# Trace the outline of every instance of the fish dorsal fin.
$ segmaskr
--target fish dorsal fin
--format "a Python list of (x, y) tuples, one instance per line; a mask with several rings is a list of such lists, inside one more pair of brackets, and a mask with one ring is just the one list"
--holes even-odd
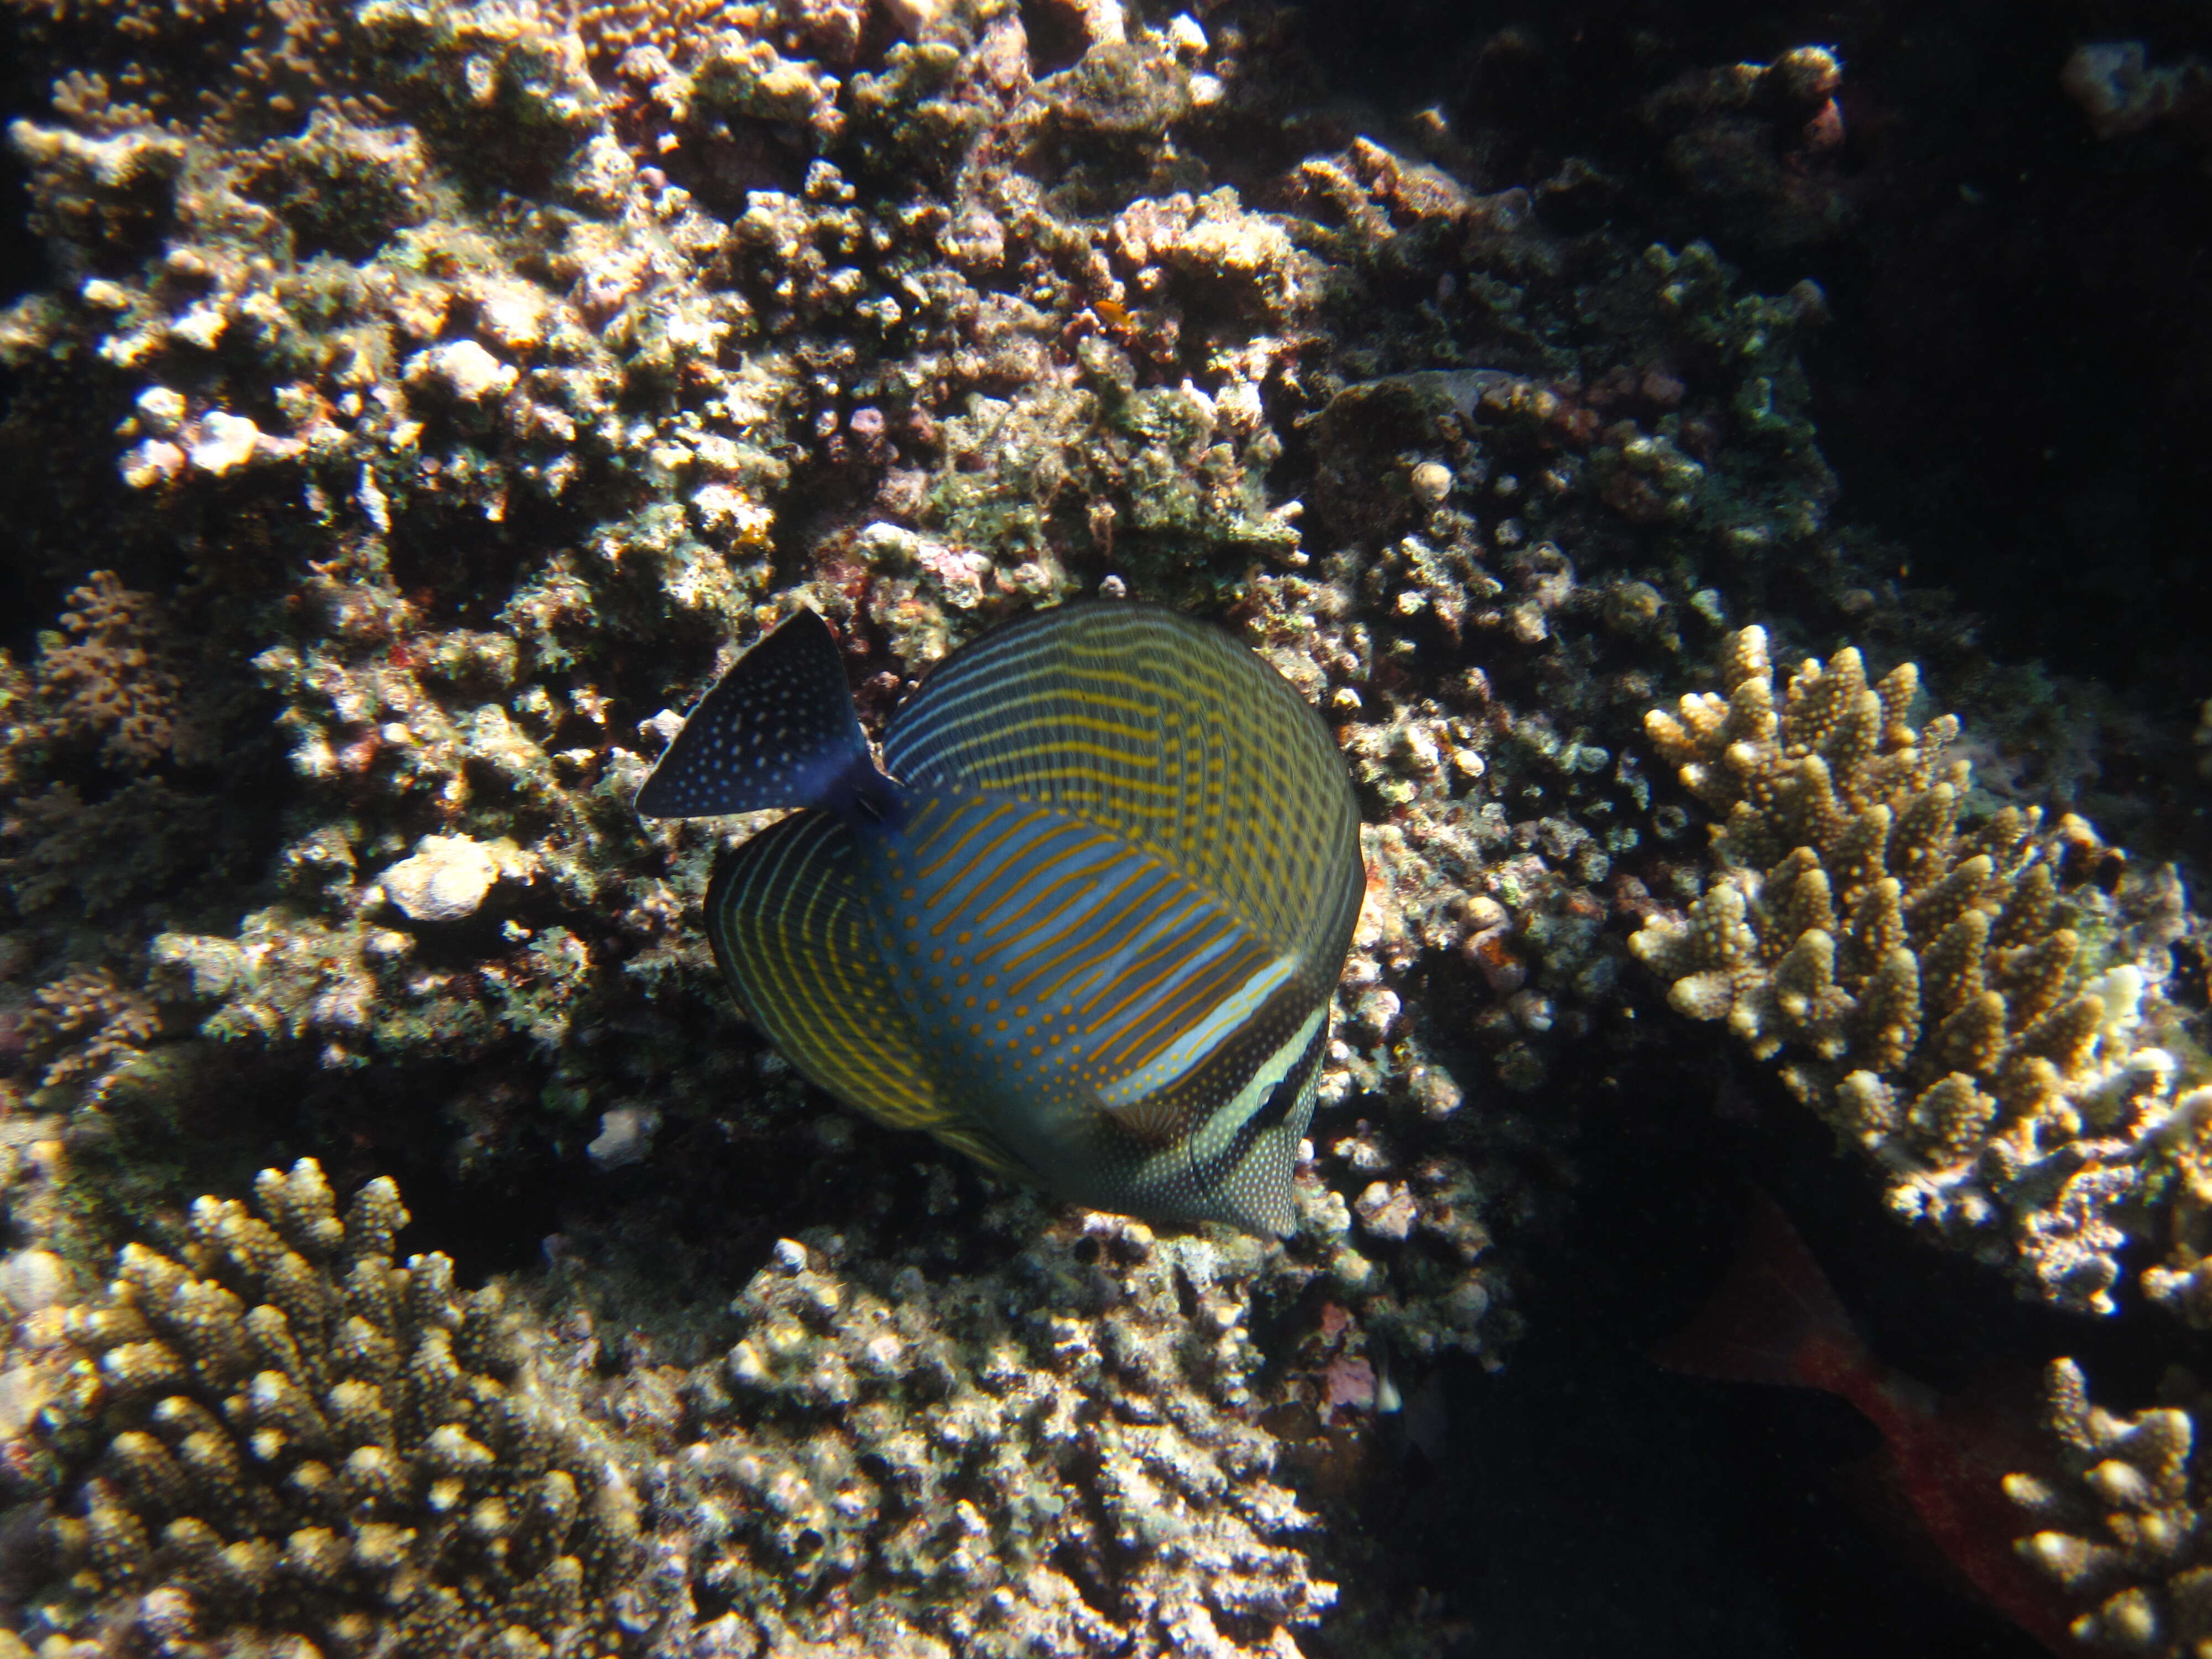
[(706, 898), (708, 933), (720, 966), (749, 1015), (805, 1076), (845, 1103), (891, 1127), (926, 1129), (1004, 1176), (1031, 1179), (991, 1133), (944, 1099), (929, 1078), (911, 1022), (880, 962), (874, 936), (855, 888), (860, 861), (845, 823), (824, 812), (801, 812), (777, 822), (723, 857)]
[(646, 817), (689, 817), (803, 806), (836, 806), (848, 793), (876, 777), (865, 733), (860, 726), (836, 646), (826, 623), (811, 611), (799, 611), (744, 653), (695, 708), (638, 794), (635, 810)]
[(1156, 606), (1108, 601), (1051, 609), (998, 629), (942, 664), (890, 723), (885, 763), (903, 783), (1000, 791), (1108, 827), (1219, 898), (1235, 916), (1275, 948), (1333, 968), (1347, 943), (1361, 896), (1357, 810), (1340, 754), (1320, 716), (1267, 665), (1222, 631)]

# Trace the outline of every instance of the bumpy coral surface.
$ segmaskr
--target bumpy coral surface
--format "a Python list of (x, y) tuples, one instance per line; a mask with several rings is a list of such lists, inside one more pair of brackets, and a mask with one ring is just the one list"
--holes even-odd
[(2045, 836), (2036, 814), (2006, 806), (1977, 823), (1962, 822), (1971, 768), (1943, 752), (1959, 733), (1955, 719), (1911, 725), (1918, 675), (1909, 663), (1870, 686), (1856, 649), (1800, 665), (1778, 700), (1763, 629), (1750, 629), (1729, 642), (1723, 694), (1696, 694), (1647, 717), (1650, 739), (1692, 794), (1715, 812), (1716, 879), (1680, 921), (1656, 916), (1632, 941), (1636, 955), (1671, 983), (1669, 1003), (1692, 1018), (1723, 1022), (1761, 1058), (1784, 1056), (1784, 1079), (1841, 1134), (1866, 1149), (1886, 1174), (1893, 1209), (1997, 1261), (2011, 1257), (2039, 1294), (2070, 1308), (2110, 1312), (2118, 1254), (2146, 1198), (2174, 1105), (2177, 1060), (2142, 1040), (2157, 994), (2118, 933), (2084, 948), (2096, 891), (2078, 892), (2103, 851), (2078, 818)]
[(1251, 1339), (1252, 1297), (1266, 1252), (1254, 1242), (1157, 1237), (1143, 1224), (1098, 1216), (1034, 1244), (1004, 1284), (996, 1272), (937, 1277), (833, 1235), (782, 1242), (732, 1309), (744, 1333), (718, 1366), (693, 1374), (637, 1373), (611, 1403), (665, 1449), (653, 1510), (703, 1593), (736, 1608), (702, 1633), (722, 1651), (826, 1642), (832, 1650), (991, 1655), (1186, 1653), (1218, 1658), (1292, 1651), (1289, 1632), (1315, 1623), (1336, 1598), (1297, 1545), (1317, 1524), (1280, 1479), (1278, 1440), (1251, 1420), (1261, 1358)]
[[(391, 1241), (409, 1219), (390, 1181), (369, 1182), (341, 1218), (319, 1167), (307, 1159), (257, 1182), (258, 1216), (239, 1202), (204, 1197), (191, 1212), (189, 1244), (176, 1255), (126, 1246), (106, 1296), (73, 1308), (43, 1307), (27, 1338), (46, 1363), (24, 1367), (22, 1385), (52, 1392), (35, 1422), (36, 1462), (59, 1478), (61, 1516), (51, 1528), (69, 1583), (32, 1616), (66, 1637), (88, 1609), (133, 1652), (250, 1655), (596, 1655), (620, 1649), (609, 1602), (635, 1564), (636, 1519), (630, 1485), (565, 1397), (551, 1390), (494, 1293), (458, 1293), (448, 1260), (434, 1253), (394, 1265)], [(13, 1426), (19, 1454), (31, 1425)]]
[(2091, 1403), (2084, 1374), (2072, 1360), (2054, 1361), (2047, 1376), (2049, 1425), (2061, 1449), (2061, 1468), (2054, 1476), (2017, 1473), (2007, 1478), (2006, 1491), (2038, 1529), (2019, 1543), (2021, 1555), (2057, 1586), (2087, 1606), (2070, 1629), (2088, 1651), (2191, 1659), (2212, 1650), (2212, 1555), (2208, 1555), (2202, 1517), (2212, 1497), (2193, 1444), (2206, 1400), (2193, 1381), (2178, 1371), (2171, 1379), (2172, 1402), (2123, 1417)]

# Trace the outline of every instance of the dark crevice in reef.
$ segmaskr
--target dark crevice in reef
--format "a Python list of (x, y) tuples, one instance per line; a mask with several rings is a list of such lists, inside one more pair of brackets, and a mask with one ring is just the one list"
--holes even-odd
[[(1621, 235), (1711, 241), (1764, 292), (1812, 276), (1827, 290), (1834, 319), (1807, 348), (1822, 444), (1844, 486), (1838, 516), (1909, 549), (1909, 585), (1951, 589), (1980, 620), (1981, 643), (1999, 657), (2100, 676), (2170, 715), (2212, 692), (2199, 618), (2212, 608), (2212, 563), (2204, 560), (2197, 482), (2212, 431), (2212, 332), (2198, 300), (2212, 222), (2197, 154), (2160, 130), (2099, 142), (2057, 82), (2069, 53), (2085, 40), (2142, 40), (2155, 63), (2202, 45), (2184, 9), (2146, 0), (2087, 16), (2075, 8), (1958, 4), (1936, 9), (1873, 0), (1850, 6), (1616, 3), (1357, 6), (1322, 0), (1305, 8), (1309, 48), (1335, 93), (1369, 103), (1386, 139), (1425, 106), (1450, 118), (1457, 169), (1484, 190), (1542, 181), (1571, 155), (1589, 160), (1607, 180), (1545, 205), (1552, 228), (1572, 233), (1602, 217)], [(1683, 76), (1814, 44), (1834, 46), (1844, 64), (1832, 231), (1811, 240), (1778, 236), (1753, 202), (1675, 162), (1641, 111), (1650, 96)]]
[[(1813, 1390), (1711, 1381), (1661, 1370), (1650, 1354), (1698, 1313), (1739, 1255), (1754, 1192), (1771, 1195), (1806, 1240), (1877, 1359), (2002, 1430), (2004, 1412), (2032, 1420), (2034, 1379), (2051, 1353), (2079, 1355), (2122, 1410), (2150, 1404), (2160, 1370), (2178, 1356), (2175, 1332), (2149, 1322), (2087, 1320), (1994, 1295), (1990, 1269), (1935, 1251), (1882, 1213), (1879, 1193), (1768, 1073), (1680, 1030), (1655, 1035), (1656, 1006), (1596, 1034), (1546, 1085), (1547, 1111), (1579, 1113), (1571, 1204), (1540, 1206), (1529, 1226), (1502, 1228), (1498, 1243), (1525, 1264), (1516, 1301), (1527, 1327), (1499, 1372), (1459, 1358), (1400, 1376), (1407, 1408), (1382, 1424), (1358, 1493), (1331, 1535), (1349, 1553), (1331, 1571), (1358, 1583), (1361, 1603), (1417, 1600), (1458, 1638), (1450, 1653), (1727, 1653), (1745, 1659), (2032, 1659), (2044, 1650), (1989, 1608), (1942, 1580), (1875, 1468), (1880, 1433), (1846, 1403)], [(1323, 1625), (1310, 1650), (1335, 1659), (1360, 1652), (1358, 1630)], [(2209, 1344), (2193, 1334), (2179, 1340), (2199, 1364)]]
[[(546, 1136), (514, 1136), (495, 1171), (460, 1171), (451, 1160), (453, 1127), (443, 1109), (454, 1097), (498, 1103), (501, 1091), (485, 1085), (489, 1067), (448, 1064), (302, 1076), (296, 1056), (242, 1056), (219, 1044), (195, 1039), (162, 1050), (158, 1073), (145, 1083), (128, 1077), (98, 1108), (79, 1110), (68, 1132), (71, 1203), (92, 1233), (111, 1245), (135, 1237), (173, 1243), (184, 1218), (180, 1193), (248, 1193), (260, 1168), (289, 1166), (302, 1155), (318, 1158), (341, 1196), (379, 1174), (398, 1181), (414, 1223), (400, 1237), (398, 1254), (438, 1248), (453, 1257), (465, 1283), (534, 1265), (543, 1239), (556, 1230), (564, 1164)], [(507, 1103), (524, 1103), (510, 1086)]]
[[(0, 647), (23, 661), (35, 653), (40, 622), (52, 616), (54, 607), (45, 602), (45, 586), (33, 580), (33, 574), (15, 559), (0, 560)], [(0, 404), (5, 404), (9, 376), (0, 372)]]
[[(12, 154), (0, 149), (0, 306), (9, 305), (22, 295), (50, 286), (52, 276), (40, 241), (30, 233), (27, 223), (31, 201), (22, 168)], [(7, 378), (0, 378), (0, 392), (4, 392)], [(0, 53), (6, 50), (4, 40), (0, 40)]]
[(543, 1266), (545, 1240), (558, 1231), (563, 1188), (589, 1172), (541, 1137), (503, 1158), (496, 1177), (459, 1181), (434, 1160), (386, 1158), (380, 1170), (398, 1182), (414, 1221), (400, 1241), (401, 1251), (436, 1248), (453, 1258), (460, 1283), (475, 1285), (496, 1274), (518, 1273)]
[[(0, 143), (0, 308), (12, 303), (21, 295), (50, 286), (53, 274), (40, 239), (32, 232), (28, 222), (31, 204), (27, 176), (13, 148)], [(15, 65), (25, 62), (19, 39), (21, 23), (13, 11), (0, 15), (0, 65)], [(21, 72), (0, 72), (0, 95), (9, 111), (34, 106), (38, 100), (27, 94)], [(13, 377), (0, 370), (0, 404), (3, 404)]]
[(1073, 9), (1043, 3), (1039, 0), (1021, 0), (1018, 8), (1035, 77), (1041, 78), (1071, 67), (1080, 59), (1087, 45), (1079, 13)]

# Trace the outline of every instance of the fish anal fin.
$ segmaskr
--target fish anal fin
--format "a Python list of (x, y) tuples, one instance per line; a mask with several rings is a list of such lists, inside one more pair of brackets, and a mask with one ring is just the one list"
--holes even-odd
[(1038, 1178), (991, 1132), (971, 1121), (953, 1125), (941, 1125), (930, 1131), (940, 1143), (978, 1163), (993, 1175), (1018, 1185), (1032, 1188), (1038, 1186)]

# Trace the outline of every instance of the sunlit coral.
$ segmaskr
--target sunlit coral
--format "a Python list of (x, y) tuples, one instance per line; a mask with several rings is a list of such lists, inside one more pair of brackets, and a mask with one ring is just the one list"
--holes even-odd
[(1970, 767), (1944, 756), (1959, 727), (1950, 716), (1913, 726), (1917, 673), (1909, 663), (1870, 685), (1856, 649), (1799, 665), (1778, 701), (1763, 629), (1749, 629), (1727, 641), (1722, 694), (1696, 694), (1646, 717), (1649, 738), (1692, 794), (1722, 819), (1713, 829), (1714, 881), (1681, 919), (1653, 918), (1631, 942), (1636, 956), (1670, 983), (1669, 1003), (1692, 1019), (1722, 1021), (1761, 1059), (1780, 1057), (1789, 1085), (1884, 1170), (1893, 1209), (1994, 1259), (2013, 1258), (2037, 1292), (2065, 1306), (2108, 1312), (2130, 1210), (2147, 1195), (2145, 1163), (2171, 1105), (2178, 1065), (2166, 1051), (2138, 1040), (2155, 987), (2136, 962), (2090, 957), (2063, 889), (2079, 882), (2068, 850), (2096, 843), (2078, 819), (2045, 835), (2035, 813), (2007, 807), (1976, 823), (1961, 821)]
[(2071, 1624), (2071, 1633), (2092, 1651), (2168, 1659), (2196, 1659), (2212, 1646), (2212, 1559), (2207, 1553), (2202, 1519), (2209, 1495), (2193, 1443), (2207, 1400), (2192, 1378), (2177, 1370), (2168, 1377), (2169, 1402), (2124, 1417), (2091, 1403), (2085, 1374), (2073, 1360), (2053, 1361), (2046, 1375), (2046, 1422), (2061, 1450), (2057, 1478), (2018, 1471), (2006, 1478), (2005, 1490), (2036, 1530), (2019, 1541), (2020, 1554), (2042, 1576), (2087, 1609)]
[[(1222, 1659), (1281, 1652), (1336, 1599), (1294, 1541), (1314, 1523), (1275, 1474), (1276, 1442), (1245, 1419), (1255, 1361), (1248, 1321), (1259, 1256), (1247, 1243), (1157, 1238), (1144, 1224), (1100, 1216), (1082, 1226), (1079, 1252), (1060, 1239), (1036, 1247), (1016, 1308), (963, 1276), (943, 1281), (848, 1257), (838, 1240), (783, 1241), (733, 1307), (745, 1333), (727, 1355), (705, 1417), (671, 1456), (658, 1508), (690, 1557), (697, 1579), (738, 1609), (710, 1632), (740, 1647), (753, 1630), (788, 1641), (840, 1643), (864, 1627), (901, 1646), (941, 1641), (973, 1654), (1184, 1652)], [(658, 1386), (641, 1376), (627, 1391), (628, 1409), (652, 1417)]]
[(635, 1565), (637, 1527), (630, 1486), (562, 1395), (548, 1386), (525, 1332), (492, 1292), (458, 1292), (449, 1260), (434, 1253), (394, 1265), (391, 1241), (409, 1219), (390, 1181), (369, 1182), (342, 1217), (318, 1165), (304, 1159), (288, 1172), (263, 1171), (254, 1206), (205, 1197), (192, 1208), (189, 1243), (175, 1255), (126, 1246), (106, 1297), (45, 1317), (79, 1358), (42, 1414), (40, 1436), (67, 1472), (54, 1538), (80, 1595), (100, 1620), (169, 1652), (196, 1640), (235, 1653), (285, 1650), (338, 1656), (391, 1652), (604, 1653), (618, 1648), (608, 1600)]

